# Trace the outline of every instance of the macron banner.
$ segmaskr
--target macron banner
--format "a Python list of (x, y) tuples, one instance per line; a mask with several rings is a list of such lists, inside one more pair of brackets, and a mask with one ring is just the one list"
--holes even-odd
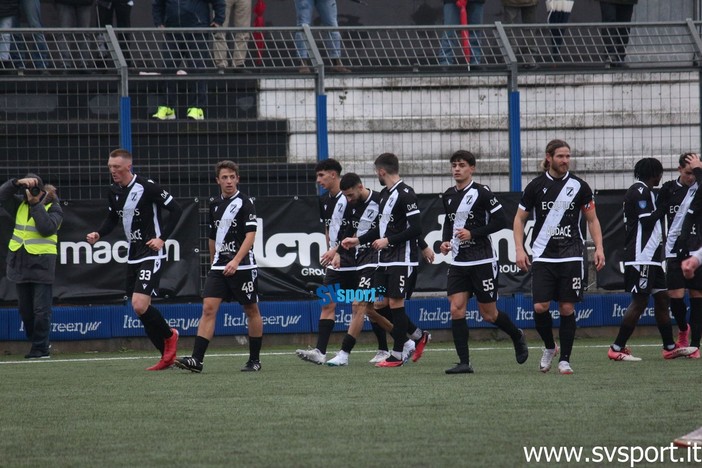
[[(59, 233), (58, 259), (56, 270), (56, 278), (53, 289), (54, 297), (62, 301), (99, 299), (110, 300), (124, 298), (128, 244), (120, 224), (111, 233), (91, 246), (85, 239), (86, 234), (98, 228), (107, 212), (105, 200), (91, 201), (63, 201), (64, 220)], [(181, 200), (183, 214), (171, 238), (166, 241), (167, 258), (160, 283), (160, 295), (167, 298), (200, 296), (199, 266), (199, 248), (200, 242), (198, 204), (192, 200)], [(8, 243), (2, 239), (11, 232), (12, 225), (2, 224), (8, 228), (1, 229), (2, 253), (0, 257), (0, 296), (3, 302), (16, 301), (16, 293), (14, 285), (6, 279), (5, 261)], [(163, 217), (169, 216), (166, 210)]]

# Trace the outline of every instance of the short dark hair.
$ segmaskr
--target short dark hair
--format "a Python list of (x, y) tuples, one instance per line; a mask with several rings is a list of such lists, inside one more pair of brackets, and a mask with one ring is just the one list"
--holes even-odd
[(223, 160), (216, 163), (215, 169), (216, 177), (219, 177), (220, 171), (223, 169), (230, 169), (236, 173), (237, 177), (240, 175), (238, 165), (230, 160)]
[(452, 163), (457, 162), (463, 160), (471, 166), (476, 166), (476, 158), (474, 154), (469, 151), (463, 150), (458, 150), (451, 156), (450, 161)]
[(663, 171), (662, 163), (656, 158), (649, 157), (640, 159), (635, 165), (634, 170), (634, 176), (636, 180), (643, 181), (662, 175)]
[(340, 190), (347, 190), (362, 184), (362, 182), (359, 175), (355, 173), (351, 172), (352, 173), (347, 173), (341, 177), (340, 182)]
[(127, 150), (122, 148), (119, 148), (114, 150), (109, 154), (109, 158), (120, 157), (121, 157), (130, 161), (132, 161), (133, 157), (131, 153)]
[(687, 166), (688, 162), (687, 163), (686, 158), (689, 156), (695, 156), (696, 154), (697, 153), (690, 152), (686, 152), (681, 155), (679, 159), (679, 167), (683, 168)]
[(330, 158), (319, 161), (315, 168), (315, 173), (322, 171), (333, 171), (337, 173), (337, 174), (341, 174), (342, 170), (342, 166), (337, 160)]
[(391, 153), (383, 153), (376, 158), (374, 165), (378, 168), (384, 169), (388, 174), (399, 174), (399, 162), (398, 158), (395, 154)]

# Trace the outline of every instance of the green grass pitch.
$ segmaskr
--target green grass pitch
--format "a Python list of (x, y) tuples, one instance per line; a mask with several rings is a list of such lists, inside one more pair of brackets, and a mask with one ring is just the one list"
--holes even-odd
[[(676, 437), (702, 426), (699, 407), (702, 384), (701, 360), (662, 360), (658, 343), (651, 339), (632, 340), (634, 354), (645, 359), (638, 363), (611, 362), (606, 358), (606, 340), (578, 339), (573, 354), (574, 375), (560, 376), (555, 368), (547, 375), (537, 371), (541, 352), (535, 339), (530, 342), (530, 358), (523, 366), (516, 365), (512, 348), (503, 343), (479, 342), (471, 344), (472, 375), (444, 375), (456, 359), (452, 343), (430, 343), (422, 360), (400, 368), (378, 369), (367, 363), (374, 352), (366, 347), (353, 352), (349, 368), (320, 367), (297, 359), (292, 348), (264, 348), (261, 373), (241, 373), (247, 355), (215, 349), (207, 357), (202, 375), (176, 369), (149, 373), (143, 369), (154, 362), (154, 355), (131, 352), (110, 354), (56, 355), (50, 360), (28, 362), (16, 357), (0, 358), (0, 466), (105, 467), (179, 466), (296, 467), (503, 467), (526, 466), (524, 446), (610, 447), (627, 446), (667, 446)], [(629, 466), (629, 464), (596, 464), (591, 466)]]

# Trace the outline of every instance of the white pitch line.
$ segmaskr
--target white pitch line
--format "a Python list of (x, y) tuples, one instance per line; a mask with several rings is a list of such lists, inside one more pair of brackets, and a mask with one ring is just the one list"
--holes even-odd
[[(32, 364), (47, 363), (98, 362), (121, 361), (148, 360), (153, 360), (157, 356), (124, 356), (122, 357), (101, 357), (69, 358), (31, 359), (7, 361), (0, 361), (0, 365), (11, 365)], [(248, 352), (240, 353), (225, 353), (207, 354), (207, 358), (232, 357), (248, 357)], [(484, 351), (507, 350), (513, 350), (513, 347), (471, 347), (469, 351)], [(288, 352), (262, 352), (261, 356), (295, 356), (294, 351)], [(455, 348), (440, 348), (430, 347), (424, 352), (455, 352)], [(587, 345), (583, 346), (575, 346), (575, 349), (592, 348), (608, 348), (610, 345)], [(364, 353), (373, 354), (378, 350), (357, 350), (354, 355)], [(660, 347), (660, 344), (636, 344), (636, 347)], [(538, 346), (530, 346), (529, 350), (538, 350), (543, 348)]]

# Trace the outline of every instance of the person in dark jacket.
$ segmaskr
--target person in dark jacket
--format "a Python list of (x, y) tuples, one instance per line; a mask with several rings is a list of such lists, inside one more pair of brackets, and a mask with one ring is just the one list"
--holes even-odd
[[(59, 26), (62, 28), (91, 28), (92, 16), (95, 0), (55, 0), (56, 8), (58, 14)], [(89, 42), (83, 38), (75, 34), (62, 34), (61, 39), (58, 43), (64, 67), (68, 69), (85, 69), (91, 67), (89, 59), (90, 55), (89, 46)], [(79, 51), (74, 60), (71, 50), (71, 44), (75, 44)]]
[[(629, 27), (611, 27), (602, 29), (602, 35), (607, 55), (606, 62), (607, 66), (621, 66), (625, 60), (626, 52), (626, 47), (629, 41)], [(607, 23), (611, 22), (630, 23), (632, 18), (634, 7), (639, 0), (599, 0), (602, 19), (602, 21)]]
[(19, 310), (26, 335), (32, 345), (25, 358), (50, 358), (49, 338), (52, 309), (53, 287), (57, 254), (57, 233), (63, 221), (63, 213), (58, 200), (55, 187), (48, 185), (44, 186), (41, 177), (31, 173), (21, 179), (10, 179), (0, 187), (0, 204), (10, 216), (14, 217), (14, 229), (9, 245), (7, 260), (7, 278), (16, 284)]
[[(160, 28), (172, 27), (181, 28), (221, 27), (224, 21), (225, 13), (225, 0), (154, 0), (152, 10), (154, 25)], [(196, 72), (205, 68), (210, 57), (206, 34), (197, 32), (189, 33), (179, 33), (164, 33), (166, 67), (183, 73)], [(195, 87), (189, 91), (190, 99), (188, 105), (187, 118), (195, 120), (203, 120), (207, 96), (207, 86), (204, 80), (193, 81)], [(161, 120), (168, 120), (175, 119), (176, 93), (175, 82), (169, 79), (166, 84), (166, 97), (165, 102), (159, 105), (157, 111), (152, 117)]]

